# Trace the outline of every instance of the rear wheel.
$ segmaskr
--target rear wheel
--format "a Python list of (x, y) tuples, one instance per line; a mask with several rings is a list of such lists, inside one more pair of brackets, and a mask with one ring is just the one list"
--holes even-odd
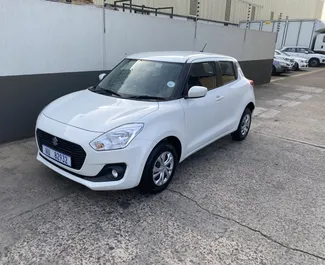
[(251, 124), (252, 116), (252, 111), (248, 108), (246, 108), (241, 118), (239, 125), (237, 129), (232, 135), (233, 140), (237, 141), (241, 141), (245, 139), (247, 136), (249, 132)]
[(310, 67), (317, 67), (321, 64), (320, 63), (319, 59), (315, 58), (311, 58), (313, 59), (310, 59), (309, 64)]
[(178, 161), (178, 157), (177, 153), (175, 149), (172, 145), (167, 142), (163, 142), (156, 146), (151, 153), (146, 163), (143, 173), (141, 181), (139, 186), (142, 191), (146, 193), (157, 193), (162, 191), (167, 188), (172, 179), (175, 172)]

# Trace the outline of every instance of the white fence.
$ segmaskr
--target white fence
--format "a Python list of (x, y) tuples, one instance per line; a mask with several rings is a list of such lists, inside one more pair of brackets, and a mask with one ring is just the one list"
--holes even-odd
[(0, 49), (1, 53), (0, 76), (87, 71), (110, 69), (126, 55), (137, 52), (161, 50), (199, 50), (208, 42), (206, 51), (224, 54), (236, 57), (239, 61), (272, 59), (275, 45), (275, 34), (241, 29), (206, 23), (199, 23), (196, 40), (194, 37), (195, 21), (190, 21), (173, 19), (162, 17), (155, 17), (110, 10), (105, 10), (105, 32), (104, 34), (103, 9), (93, 6), (84, 6), (70, 5), (39, 0), (17, 0), (13, 1), (0, 1), (0, 22), (1, 28)]

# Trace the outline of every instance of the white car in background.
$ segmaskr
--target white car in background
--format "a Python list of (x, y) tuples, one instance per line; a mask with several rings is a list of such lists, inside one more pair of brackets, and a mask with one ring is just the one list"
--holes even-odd
[(297, 56), (301, 58), (307, 59), (310, 67), (317, 67), (321, 64), (325, 64), (325, 55), (315, 53), (315, 52), (308, 48), (304, 47), (296, 47), (290, 46), (292, 47), (285, 47), (281, 49), (281, 52), (283, 52), (292, 56)]
[(231, 134), (234, 140), (240, 141), (245, 139), (249, 132), (255, 103), (253, 83), (245, 77), (237, 61), (231, 57), (214, 54), (191, 52), (155, 52), (132, 55), (125, 59), (108, 74), (100, 75), (101, 82), (91, 88), (64, 96), (49, 104), (39, 115), (36, 125), (36, 137), (38, 148), (37, 159), (58, 173), (93, 190), (116, 190), (133, 188), (139, 185), (145, 192), (158, 192), (164, 190), (172, 180), (177, 164), (204, 147), (226, 135)]
[(277, 59), (288, 61), (290, 61), (290, 62), (292, 66), (292, 70), (297, 71), (299, 70), (308, 68), (308, 61), (307, 59), (295, 56), (293, 56), (287, 53), (279, 51), (280, 50), (275, 50), (275, 56), (273, 56)]

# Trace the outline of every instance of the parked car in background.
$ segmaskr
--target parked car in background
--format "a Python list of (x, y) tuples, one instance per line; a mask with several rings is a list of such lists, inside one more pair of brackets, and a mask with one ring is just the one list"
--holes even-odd
[(274, 57), (276, 59), (285, 61), (289, 63), (290, 63), (292, 70), (294, 66), (295, 65), (295, 61), (291, 56), (287, 55), (286, 55), (282, 53), (277, 50), (275, 50)]
[(294, 56), (296, 56), (307, 59), (310, 67), (317, 67), (321, 64), (325, 64), (325, 55), (320, 54), (316, 53), (310, 49), (305, 47), (296, 47), (293, 46), (289, 47), (283, 47), (285, 48), (281, 49), (281, 52), (285, 52), (287, 54)]
[(291, 71), (292, 70), (292, 66), (291, 63), (284, 60), (274, 58), (273, 62), (272, 73), (273, 74), (279, 74)]
[(101, 82), (97, 85), (85, 90), (69, 94), (50, 103), (39, 115), (36, 125), (36, 136), (38, 148), (37, 159), (58, 173), (93, 190), (112, 190), (127, 189), (139, 186), (146, 192), (158, 192), (164, 190), (172, 180), (177, 164), (199, 150), (225, 135), (232, 134), (233, 139), (239, 141), (244, 140), (249, 133), (255, 102), (253, 83), (245, 77), (237, 60), (231, 57), (213, 54), (189, 52), (156, 52), (131, 55), (115, 67), (109, 74), (100, 75)]
[[(317, 53), (325, 54), (325, 21), (317, 19), (310, 20), (308, 19), (297, 20), (296, 18), (292, 20), (286, 20), (280, 22), (280, 31), (278, 35), (276, 46), (279, 49), (292, 45), (303, 46), (311, 49)], [(257, 21), (255, 20), (250, 22), (244, 21), (240, 22), (239, 25), (242, 28), (246, 28), (263, 31), (270, 32), (279, 32), (279, 20), (261, 20)]]
[(291, 61), (290, 62), (292, 65), (292, 70), (295, 71), (308, 68), (308, 60), (304, 58), (293, 56), (290, 55), (284, 52), (278, 51), (280, 50), (275, 50), (275, 58), (280, 59), (287, 61)]

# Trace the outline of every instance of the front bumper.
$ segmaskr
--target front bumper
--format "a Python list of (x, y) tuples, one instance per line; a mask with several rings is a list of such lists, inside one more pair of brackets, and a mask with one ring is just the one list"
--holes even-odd
[(307, 62), (299, 62), (301, 61), (298, 62), (299, 68), (300, 69), (304, 69), (309, 68), (308, 60)]
[[(89, 144), (93, 140), (102, 133), (91, 132), (70, 126), (53, 120), (41, 114), (37, 122), (36, 128), (67, 141), (80, 145), (86, 153), (86, 158), (80, 170), (73, 169), (58, 162), (57, 161), (42, 154), (40, 145), (38, 151), (37, 159), (45, 165), (61, 175), (81, 184), (93, 190), (118, 190), (129, 189), (137, 186), (140, 182), (144, 166), (151, 151), (154, 147), (155, 143), (151, 141), (135, 139), (124, 149), (100, 152), (93, 150)], [(110, 165), (115, 165), (120, 164), (125, 165), (125, 170), (123, 178), (119, 180), (112, 181), (108, 176), (105, 181), (105, 175), (100, 174), (105, 166)]]
[(279, 65), (275, 65), (276, 72), (278, 73), (282, 73), (287, 72), (291, 70), (290, 67), (287, 67)]

